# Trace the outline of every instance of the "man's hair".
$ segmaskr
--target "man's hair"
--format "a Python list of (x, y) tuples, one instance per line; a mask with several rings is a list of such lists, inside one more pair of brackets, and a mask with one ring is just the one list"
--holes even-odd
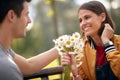
[(13, 10), (18, 17), (20, 17), (21, 13), (23, 9), (23, 4), (25, 1), (30, 2), (32, 0), (0, 0), (0, 22), (1, 24), (9, 10)]

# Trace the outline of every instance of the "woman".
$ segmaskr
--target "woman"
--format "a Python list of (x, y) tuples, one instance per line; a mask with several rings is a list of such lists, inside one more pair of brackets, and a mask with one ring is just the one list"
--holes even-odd
[(80, 22), (80, 27), (84, 41), (83, 53), (84, 57), (82, 57), (81, 62), (82, 60), (82, 65), (78, 67), (76, 65), (77, 59), (75, 62), (75, 58), (74, 58), (70, 55), (66, 53), (63, 54), (62, 59), (62, 65), (64, 65), (71, 64), (72, 72), (74, 79), (75, 80), (112, 80), (119, 80), (120, 78), (120, 41), (120, 36), (116, 35), (114, 35), (114, 29), (115, 31), (114, 25), (103, 4), (97, 1), (89, 1), (91, 2), (84, 3), (84, 4), (80, 6), (78, 13), (78, 17)]

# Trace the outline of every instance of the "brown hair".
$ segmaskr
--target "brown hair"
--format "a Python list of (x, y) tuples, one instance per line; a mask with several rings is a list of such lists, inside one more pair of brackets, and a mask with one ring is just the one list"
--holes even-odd
[(21, 13), (23, 9), (23, 3), (26, 1), (26, 2), (30, 2), (31, 0), (0, 0), (0, 23), (2, 23), (9, 10), (13, 10), (17, 16), (18, 17), (22, 16), (21, 15)]
[[(101, 27), (98, 32), (99, 35), (101, 36), (102, 33), (104, 28), (104, 23), (106, 23), (110, 24), (110, 25), (115, 31), (115, 27), (113, 22), (106, 9), (102, 3), (98, 1), (89, 1), (91, 2), (87, 2), (80, 6), (79, 11), (78, 9), (78, 13), (81, 9), (84, 9), (89, 10), (93, 12), (97, 15), (100, 15), (101, 13), (105, 13), (106, 17), (105, 21), (102, 22)], [(84, 33), (83, 34), (84, 36)]]

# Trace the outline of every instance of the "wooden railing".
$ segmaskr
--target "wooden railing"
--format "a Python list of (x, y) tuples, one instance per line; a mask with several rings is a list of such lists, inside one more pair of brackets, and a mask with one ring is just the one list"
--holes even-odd
[[(62, 74), (63, 72), (63, 68), (60, 66), (56, 67), (43, 69), (36, 73), (30, 75), (26, 75), (24, 76), (24, 80), (27, 80), (35, 78), (41, 78), (41, 80), (49, 80), (49, 76), (51, 75)], [(57, 80), (63, 80), (61, 78), (59, 79), (54, 79)]]

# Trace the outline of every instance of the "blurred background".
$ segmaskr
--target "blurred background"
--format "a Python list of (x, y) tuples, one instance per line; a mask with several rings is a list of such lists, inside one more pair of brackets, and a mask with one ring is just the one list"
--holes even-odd
[[(18, 39), (13, 42), (12, 47), (15, 52), (27, 58), (34, 56), (43, 52), (50, 49), (50, 48), (54, 47), (53, 39), (56, 39), (58, 36), (66, 34), (71, 34), (74, 32), (79, 32), (79, 22), (77, 16), (79, 6), (85, 2), (90, 1), (91, 0), (32, 0), (32, 2), (30, 4), (30, 16), (32, 20), (32, 22), (27, 28), (27, 35), (26, 37), (22, 39)], [(107, 9), (109, 13), (113, 19), (115, 23), (116, 27), (116, 34), (120, 34), (120, 4), (120, 0), (96, 0), (103, 3)], [(56, 60), (47, 66), (48, 67), (52, 67), (60, 65), (59, 63), (59, 59)]]

